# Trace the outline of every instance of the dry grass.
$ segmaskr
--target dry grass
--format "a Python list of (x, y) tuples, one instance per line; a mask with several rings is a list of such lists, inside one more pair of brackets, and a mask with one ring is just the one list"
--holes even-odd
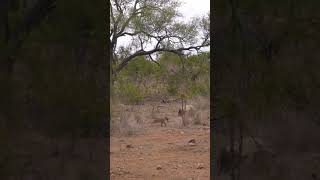
[(133, 107), (128, 106), (121, 104), (113, 104), (111, 108), (112, 115), (111, 118), (111, 125), (110, 123), (111, 131), (111, 135), (118, 134), (126, 136), (130, 136), (135, 134), (135, 133), (139, 131), (139, 127), (142, 120), (141, 116), (140, 115), (133, 112)]
[(208, 126), (210, 123), (210, 119), (208, 118), (210, 115), (210, 98), (208, 97), (202, 97), (198, 96), (200, 97), (195, 97), (195, 98), (191, 100), (192, 104), (195, 109), (194, 111), (190, 113), (190, 115), (192, 118), (192, 123), (195, 125), (207, 124)]
[(136, 134), (151, 125), (153, 120), (158, 117), (162, 117), (167, 116), (169, 119), (169, 126), (182, 127), (182, 120), (184, 120), (186, 127), (197, 125), (210, 125), (209, 114), (210, 116), (209, 98), (201, 97), (197, 97), (192, 99), (187, 100), (187, 104), (193, 105), (193, 109), (187, 112), (184, 119), (178, 116), (178, 111), (181, 105), (180, 102), (162, 103), (160, 99), (149, 100), (145, 102), (141, 105), (129, 105), (121, 104), (118, 100), (118, 102), (113, 101), (111, 105), (111, 135), (130, 136)]
[(199, 112), (197, 112), (194, 118), (193, 123), (195, 125), (200, 125), (202, 121), (202, 114), (199, 110)]
[(128, 105), (122, 104), (118, 101), (113, 101), (111, 105), (111, 125), (110, 123), (111, 131), (111, 135), (130, 136), (136, 134), (145, 128), (147, 128), (156, 117), (162, 117), (166, 116), (169, 117), (169, 122), (170, 126), (183, 127), (182, 121), (184, 121), (186, 127), (194, 125), (209, 125), (209, 107), (209, 98), (201, 97), (197, 97), (192, 99), (187, 100), (187, 104), (191, 105), (194, 109), (187, 112), (184, 118), (178, 117), (178, 111), (181, 105), (180, 102), (174, 102), (162, 104), (160, 99), (150, 100), (146, 101), (143, 105)]
[(120, 134), (124, 135), (129, 136), (133, 135), (138, 132), (139, 128), (137, 123), (136, 122), (134, 115), (131, 113), (125, 113), (125, 112), (120, 115), (120, 127), (119, 125)]

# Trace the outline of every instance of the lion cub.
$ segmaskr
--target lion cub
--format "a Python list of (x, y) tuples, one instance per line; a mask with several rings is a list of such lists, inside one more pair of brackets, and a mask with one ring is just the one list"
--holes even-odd
[[(161, 128), (163, 125), (166, 126), (169, 121), (168, 122), (169, 118), (167, 117), (163, 117), (165, 118), (157, 118), (151, 123), (161, 123)], [(167, 123), (166, 122), (167, 120)]]

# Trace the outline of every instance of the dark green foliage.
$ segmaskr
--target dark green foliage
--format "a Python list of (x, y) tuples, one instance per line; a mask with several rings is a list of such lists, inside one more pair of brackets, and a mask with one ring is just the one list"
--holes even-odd
[(154, 74), (159, 68), (156, 64), (143, 58), (144, 57), (141, 57), (137, 58), (131, 62), (129, 64), (124, 70), (123, 74), (132, 80), (138, 81), (138, 80), (143, 78), (144, 77)]
[[(209, 67), (209, 53), (205, 52), (198, 55), (193, 55), (189, 57), (181, 59), (179, 56), (171, 53), (163, 53), (156, 63), (142, 57), (137, 58), (132, 61), (119, 73), (114, 87), (112, 91), (117, 93), (115, 94), (129, 103), (138, 103), (146, 96), (168, 95), (179, 97), (182, 92), (182, 86), (187, 84), (187, 93), (188, 97), (200, 95), (206, 96), (209, 95), (210, 86)], [(185, 67), (183, 72), (183, 66)]]
[(144, 97), (142, 92), (143, 90), (144, 89), (139, 89), (136, 84), (129, 80), (122, 80), (118, 81), (119, 86), (118, 87), (119, 94), (118, 95), (123, 101), (132, 104), (136, 104), (140, 102), (143, 98)]

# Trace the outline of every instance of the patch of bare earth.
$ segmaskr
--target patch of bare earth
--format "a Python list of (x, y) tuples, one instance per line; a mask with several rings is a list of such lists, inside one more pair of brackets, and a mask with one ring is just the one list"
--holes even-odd
[[(127, 136), (123, 136), (117, 135), (111, 136), (110, 159), (111, 170), (110, 175), (112, 180), (134, 179), (159, 180), (208, 180), (210, 176), (210, 131), (208, 123), (199, 125), (192, 125), (182, 128), (179, 124), (181, 118), (176, 116), (177, 112), (178, 104), (165, 105), (167, 106), (158, 114), (164, 115), (169, 117), (169, 124), (165, 127), (161, 127), (160, 124), (152, 124), (152, 118), (145, 114), (144, 122), (141, 129), (133, 135)], [(207, 112), (205, 117), (208, 116)], [(148, 107), (148, 105), (143, 106)], [(141, 108), (143, 113), (143, 108)]]

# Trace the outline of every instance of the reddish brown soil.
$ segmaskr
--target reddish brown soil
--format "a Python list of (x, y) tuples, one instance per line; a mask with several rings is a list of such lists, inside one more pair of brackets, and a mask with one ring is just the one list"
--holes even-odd
[[(157, 180), (208, 180), (210, 176), (210, 141), (209, 137), (210, 131), (208, 126), (195, 126), (187, 128), (160, 127), (160, 124), (155, 124), (134, 135), (127, 137), (111, 137), (111, 179), (114, 180), (134, 179)], [(192, 139), (196, 140), (194, 145), (187, 143)]]

